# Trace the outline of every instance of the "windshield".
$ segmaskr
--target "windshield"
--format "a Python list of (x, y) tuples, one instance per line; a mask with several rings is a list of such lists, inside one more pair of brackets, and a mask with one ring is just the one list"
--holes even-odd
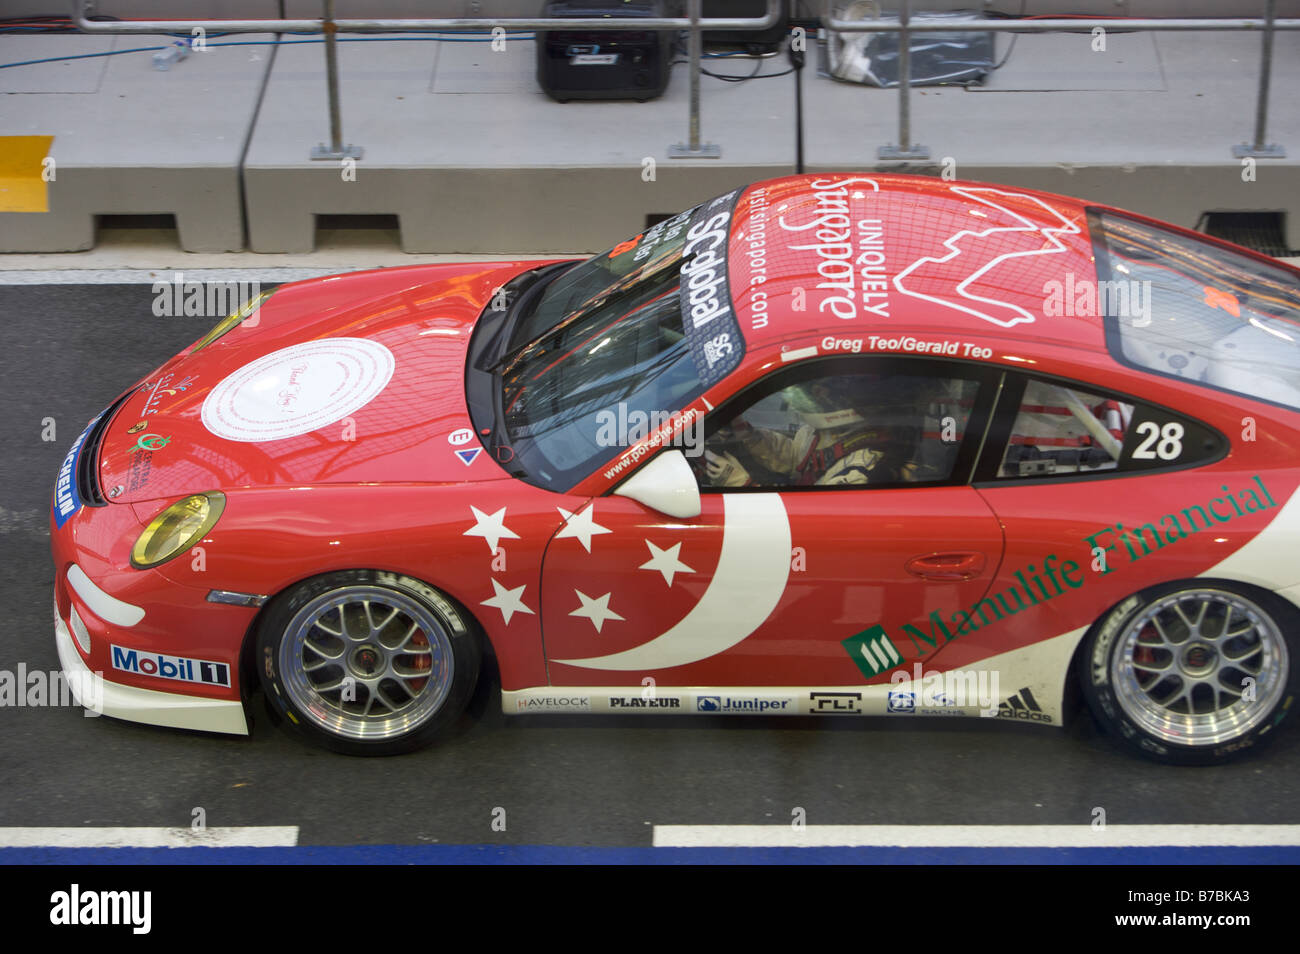
[(737, 366), (744, 347), (731, 306), (726, 271), (730, 218), (736, 193), (731, 193), (665, 221), (562, 274), (542, 293), (534, 309), (518, 321), (501, 366), (502, 408), (507, 441), (527, 480), (552, 489), (567, 489), (644, 435), (625, 423), (676, 412)]
[(1129, 365), (1300, 410), (1300, 280), (1292, 270), (1118, 214), (1092, 210), (1090, 228), (1095, 239), (1099, 282), (1098, 305), (1105, 311), (1108, 342), (1113, 353)]

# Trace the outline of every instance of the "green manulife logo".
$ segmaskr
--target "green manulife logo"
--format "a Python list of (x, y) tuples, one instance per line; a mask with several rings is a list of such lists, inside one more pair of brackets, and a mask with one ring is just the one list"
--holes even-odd
[[(1111, 574), (1125, 552), (1131, 564), (1197, 533), (1246, 516), (1279, 507), (1257, 474), (1248, 485), (1235, 492), (1222, 484), (1223, 496), (1170, 513), (1131, 529), (1118, 523), (1097, 530), (1081, 539), (1091, 555), (1092, 569), (1099, 577)], [(948, 613), (935, 609), (928, 616), (928, 630), (909, 622), (901, 626), (901, 635), (910, 640), (919, 657), (962, 635), (971, 633), (1084, 586), (1089, 576), (1078, 561), (1060, 558), (1055, 553), (1011, 571), (1012, 584), (975, 602), (971, 607)], [(841, 642), (865, 677), (873, 678), (904, 662), (902, 656), (882, 625), (878, 624)]]
[(882, 625), (878, 624), (841, 642), (865, 677), (872, 678), (902, 663), (903, 659)]

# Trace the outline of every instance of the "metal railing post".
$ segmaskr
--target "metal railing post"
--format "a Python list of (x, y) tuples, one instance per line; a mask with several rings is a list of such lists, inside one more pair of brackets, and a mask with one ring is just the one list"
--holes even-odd
[[(332, 142), (312, 149), (312, 158), (360, 158), (361, 147), (342, 144), (335, 34), (485, 30), (538, 30), (553, 29), (626, 31), (690, 29), (691, 86), (689, 142), (669, 147), (670, 158), (714, 158), (721, 155), (718, 146), (700, 142), (700, 62), (702, 58), (701, 23), (714, 30), (765, 30), (779, 21), (781, 0), (768, 0), (763, 18), (701, 18), (701, 0), (689, 0), (690, 17), (616, 18), (467, 18), (335, 19), (333, 0), (325, 0), (325, 18), (318, 20), (265, 19), (247, 20), (90, 20), (83, 0), (68, 0), (73, 24), (83, 34), (167, 34), (193, 27), (224, 33), (324, 33)], [(1300, 18), (1275, 19), (1275, 0), (1266, 0), (1266, 18), (1104, 18), (1083, 20), (1063, 16), (1031, 20), (1016, 18), (978, 18), (958, 24), (926, 19), (911, 22), (909, 0), (902, 0), (899, 25), (873, 20), (837, 20), (828, 8), (819, 21), (822, 28), (843, 33), (876, 32), (900, 35), (899, 146), (882, 146), (878, 154), (881, 159), (929, 159), (929, 148), (911, 143), (910, 90), (911, 85), (910, 36), (916, 33), (949, 32), (1035, 33), (1087, 31), (1097, 29), (1138, 32), (1263, 30), (1260, 88), (1256, 104), (1255, 141), (1232, 147), (1237, 157), (1285, 157), (1282, 146), (1266, 143), (1266, 124), (1274, 32), (1300, 30)]]
[(668, 158), (720, 158), (721, 152), (719, 145), (700, 142), (700, 72), (702, 56), (702, 37), (699, 23), (702, 10), (702, 0), (688, 0), (688, 15), (691, 23), (688, 42), (689, 75), (689, 109), (688, 132), (688, 143), (669, 145)]
[(348, 144), (345, 148), (342, 142), (341, 113), (339, 98), (337, 55), (337, 26), (334, 19), (335, 5), (333, 0), (323, 0), (322, 30), (324, 37), (328, 104), (330, 127), (330, 145), (319, 144), (310, 150), (310, 158), (314, 160), (324, 160), (348, 158), (359, 159), (363, 156), (363, 147)]
[(1256, 106), (1254, 143), (1244, 143), (1233, 146), (1233, 155), (1238, 158), (1285, 158), (1285, 149), (1279, 144), (1266, 144), (1266, 129), (1271, 71), (1275, 16), (1275, 0), (1265, 0), (1265, 26), (1262, 38), (1260, 80)]
[(910, 113), (911, 64), (910, 59), (910, 0), (902, 0), (900, 5), (899, 56), (899, 142), (897, 146), (890, 144), (879, 147), (877, 156), (883, 160), (923, 160), (930, 158), (930, 151), (926, 146), (911, 144)]

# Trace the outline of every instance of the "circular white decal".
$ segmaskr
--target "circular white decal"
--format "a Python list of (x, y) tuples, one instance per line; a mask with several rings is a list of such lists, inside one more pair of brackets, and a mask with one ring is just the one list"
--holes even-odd
[(468, 428), (460, 428), (451, 432), (448, 436), (448, 442), (453, 445), (460, 445), (469, 442), (473, 437), (473, 431)]
[(205, 399), (202, 409), (202, 422), (208, 430), (219, 437), (238, 442), (261, 442), (300, 436), (329, 425), (363, 408), (386, 388), (396, 364), (389, 348), (368, 339), (340, 337), (313, 341), (284, 348), (249, 363), (220, 381)]

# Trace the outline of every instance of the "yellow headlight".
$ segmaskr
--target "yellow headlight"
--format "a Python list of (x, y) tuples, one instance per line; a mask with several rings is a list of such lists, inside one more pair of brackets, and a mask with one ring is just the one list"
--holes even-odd
[(130, 559), (132, 566), (143, 569), (159, 565), (184, 552), (211, 530), (224, 510), (225, 498), (221, 492), (209, 492), (188, 497), (170, 506), (151, 521), (133, 546)]
[(189, 354), (195, 353), (219, 338), (251, 316), (263, 302), (273, 294), (274, 289), (255, 296), (233, 313), (224, 318), (205, 335), (193, 348)]

